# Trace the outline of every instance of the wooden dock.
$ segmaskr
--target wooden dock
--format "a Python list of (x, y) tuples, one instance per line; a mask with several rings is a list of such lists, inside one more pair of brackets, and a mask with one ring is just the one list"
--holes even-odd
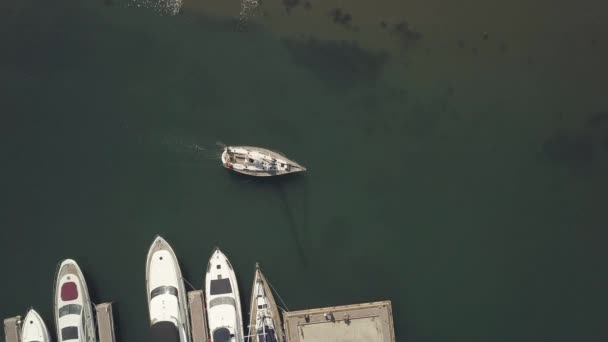
[(395, 338), (391, 302), (387, 301), (367, 303), (287, 312), (283, 315), (286, 338), (286, 342), (311, 342), (334, 341), (365, 342), (395, 342)]
[(21, 342), (21, 335), (20, 337), (21, 330), (21, 316), (17, 316), (5, 319), (4, 320), (4, 326), (5, 342)]
[(192, 342), (205, 342), (209, 341), (207, 321), (205, 303), (202, 290), (188, 292), (188, 301), (190, 313), (191, 323)]
[(112, 303), (103, 303), (95, 306), (97, 323), (98, 328), (99, 342), (114, 342), (116, 341), (114, 329), (114, 324), (112, 307)]

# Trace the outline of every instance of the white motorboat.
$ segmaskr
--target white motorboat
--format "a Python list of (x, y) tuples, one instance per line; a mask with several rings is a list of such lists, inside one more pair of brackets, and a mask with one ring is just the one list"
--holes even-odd
[(244, 342), (244, 334), (240, 298), (235, 273), (230, 262), (224, 254), (217, 247), (213, 253), (208, 264), (205, 279), (205, 285), (207, 313), (210, 337), (212, 342)]
[(293, 173), (303, 172), (307, 170), (305, 167), (279, 153), (258, 147), (244, 146), (225, 146), (221, 158), (222, 164), (227, 168), (239, 173), (254, 176), (259, 176), (264, 177), (281, 175)]
[(256, 268), (252, 292), (251, 303), (249, 329), (249, 342), (284, 342), (284, 335), (281, 323), (280, 315), (270, 287), (266, 279), (262, 273), (258, 264), (256, 262)]
[(87, 285), (83, 275), (78, 265), (74, 260), (66, 259), (59, 266), (56, 277), (56, 282), (54, 292), (54, 302), (55, 322), (59, 341), (90, 342), (97, 342), (95, 323), (92, 306), (89, 296)]
[(44, 322), (38, 313), (34, 309), (30, 309), (22, 322), (21, 335), (21, 342), (49, 342), (51, 341), (49, 332)]
[(168, 243), (162, 237), (157, 236), (149, 250), (146, 263), (146, 278), (147, 294), (152, 341), (165, 342), (190, 342), (190, 326), (185, 287), (178, 261), (174, 252)]

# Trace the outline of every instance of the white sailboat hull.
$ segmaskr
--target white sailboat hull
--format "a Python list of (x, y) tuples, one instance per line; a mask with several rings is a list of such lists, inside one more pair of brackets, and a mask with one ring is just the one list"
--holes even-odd
[(262, 273), (258, 264), (256, 264), (256, 270), (252, 289), (250, 315), (249, 330), (248, 334), (249, 338), (249, 342), (284, 342), (284, 335), (281, 323), (280, 315), (275, 300), (268, 282)]
[(280, 154), (263, 148), (247, 146), (227, 146), (224, 150), (221, 156), (222, 163), (225, 168), (230, 169), (236, 172), (252, 176), (265, 177), (282, 175), (301, 172), (305, 172), (306, 168), (294, 161)]

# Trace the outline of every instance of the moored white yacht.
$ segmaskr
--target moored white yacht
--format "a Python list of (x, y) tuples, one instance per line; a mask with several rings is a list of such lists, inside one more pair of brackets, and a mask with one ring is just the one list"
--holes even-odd
[(270, 287), (260, 269), (259, 264), (256, 263), (256, 268), (252, 292), (250, 313), (249, 332), (249, 342), (284, 342), (284, 334), (281, 325), (280, 315)]
[(83, 275), (78, 265), (74, 260), (66, 259), (59, 265), (56, 277), (56, 282), (54, 292), (54, 307), (56, 328), (59, 341), (87, 342), (97, 342), (96, 335), (95, 321), (93, 315), (92, 305), (90, 300), (87, 286)]
[(165, 342), (190, 342), (190, 327), (185, 288), (180, 268), (176, 256), (169, 244), (162, 237), (157, 236), (149, 250), (146, 263), (146, 282), (150, 324), (152, 341)]
[(244, 334), (240, 298), (235, 273), (230, 262), (224, 254), (216, 247), (208, 263), (205, 280), (205, 286), (207, 313), (210, 337), (212, 342), (244, 342)]
[(26, 315), (22, 322), (21, 333), (21, 342), (49, 342), (51, 341), (49, 332), (44, 322), (38, 313), (34, 309), (30, 309)]
[(266, 177), (271, 176), (275, 176), (306, 171), (305, 167), (279, 153), (268, 150), (263, 148), (247, 146), (225, 146), (221, 156), (222, 164), (227, 168), (246, 175)]

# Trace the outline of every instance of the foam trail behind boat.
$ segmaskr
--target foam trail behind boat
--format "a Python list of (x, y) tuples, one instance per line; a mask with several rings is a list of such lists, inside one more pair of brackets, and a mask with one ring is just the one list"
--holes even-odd
[(182, 0), (133, 0), (128, 6), (135, 7), (141, 7), (146, 8), (153, 9), (163, 14), (171, 15), (175, 15), (179, 13), (182, 7)]

